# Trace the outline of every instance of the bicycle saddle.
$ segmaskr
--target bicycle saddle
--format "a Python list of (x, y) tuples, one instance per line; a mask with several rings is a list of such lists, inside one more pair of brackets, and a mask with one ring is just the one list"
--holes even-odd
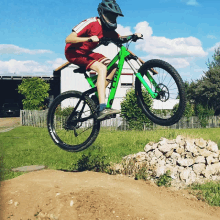
[(84, 67), (80, 67), (78, 68), (73, 70), (74, 73), (85, 73), (86, 72), (86, 68)]

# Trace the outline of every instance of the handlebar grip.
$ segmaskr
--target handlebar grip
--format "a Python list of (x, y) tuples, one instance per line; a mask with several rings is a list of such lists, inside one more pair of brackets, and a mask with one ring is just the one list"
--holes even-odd
[(139, 39), (137, 35), (133, 34), (132, 37), (132, 41), (135, 42)]

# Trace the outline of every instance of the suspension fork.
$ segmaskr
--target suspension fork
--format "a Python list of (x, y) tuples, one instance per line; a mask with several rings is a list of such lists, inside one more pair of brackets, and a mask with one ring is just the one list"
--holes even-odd
[[(152, 91), (152, 90), (143, 78), (141, 74), (139, 72), (135, 74), (137, 78), (138, 78), (149, 93), (152, 97), (153, 98), (155, 99), (158, 95), (159, 94)], [(156, 85), (154, 84), (153, 84), (154, 86)], [(149, 80), (151, 81), (150, 78)], [(157, 88), (156, 86), (155, 88)]]
[[(134, 66), (130, 61), (129, 59), (126, 59), (126, 61), (131, 68), (134, 72), (135, 75), (140, 81), (149, 93), (154, 100), (158, 95), (158, 93), (157, 92), (153, 92), (152, 90), (142, 76), (143, 75), (139, 72), (137, 72), (137, 70)], [(156, 89), (158, 90), (158, 85), (154, 79), (148, 71), (147, 70), (145, 74), (149, 80), (153, 85), (155, 88)], [(140, 66), (142, 65), (140, 61), (134, 57), (133, 57), (139, 65)]]

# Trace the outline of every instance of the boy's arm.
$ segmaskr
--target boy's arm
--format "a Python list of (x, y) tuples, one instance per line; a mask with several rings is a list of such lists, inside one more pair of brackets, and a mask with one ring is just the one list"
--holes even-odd
[[(140, 33), (135, 33), (134, 35), (136, 35), (140, 38), (144, 36)], [(123, 36), (120, 36), (119, 34), (119, 38), (124, 39), (122, 38), (127, 38), (128, 37), (133, 35)]]
[(65, 41), (67, 43), (80, 43), (88, 41), (90, 38), (92, 41), (93, 42), (98, 42), (99, 40), (97, 36), (87, 37), (78, 37), (76, 32), (73, 32), (69, 35), (68, 35)]
[[(153, 74), (154, 75), (158, 74), (158, 72), (152, 68), (150, 70)], [(142, 37), (144, 36), (140, 33), (135, 33), (135, 35), (137, 35), (138, 37)], [(125, 39), (130, 36), (132, 35), (126, 36), (120, 36), (119, 34), (119, 38), (123, 38), (121, 39), (125, 38)], [(138, 57), (138, 59), (143, 65), (145, 62), (143, 60)], [(137, 56), (129, 50), (127, 51), (131, 53), (129, 54), (135, 55), (133, 56)]]

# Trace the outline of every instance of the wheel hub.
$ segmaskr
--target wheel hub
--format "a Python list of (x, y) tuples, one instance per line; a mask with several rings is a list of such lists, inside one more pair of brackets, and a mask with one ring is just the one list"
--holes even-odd
[(68, 117), (65, 122), (64, 127), (66, 130), (74, 130), (80, 128), (82, 125), (82, 123), (79, 123), (77, 119), (78, 119), (79, 112), (76, 112), (74, 116), (73, 116), (71, 120), (70, 121)]
[(169, 98), (170, 96), (169, 91), (166, 85), (165, 85), (161, 83), (159, 84), (158, 84), (155, 90), (155, 91), (158, 95), (156, 99), (163, 101), (161, 102), (166, 102)]

